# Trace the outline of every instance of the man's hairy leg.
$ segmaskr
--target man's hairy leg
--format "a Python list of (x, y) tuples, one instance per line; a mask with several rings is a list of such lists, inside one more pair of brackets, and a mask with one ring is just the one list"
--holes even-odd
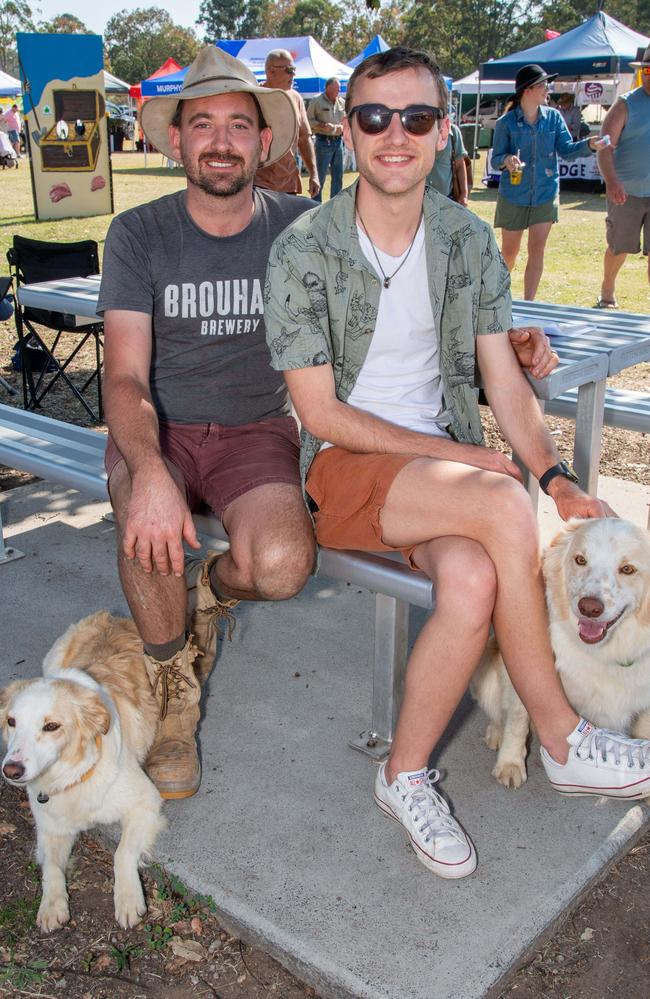
[(315, 543), (311, 521), (307, 513), (301, 491), (297, 486), (281, 483), (271, 483), (258, 486), (234, 500), (226, 509), (223, 516), (223, 524), (230, 538), (230, 550), (215, 563), (212, 579), (220, 595), (246, 600), (281, 600), (290, 598), (301, 590), (313, 567)]
[[(145, 573), (138, 559), (128, 559), (123, 551), (122, 538), (127, 519), (131, 490), (131, 480), (125, 461), (120, 461), (110, 476), (110, 496), (117, 523), (118, 549), (118, 571), (124, 594), (143, 642), (150, 646), (167, 644), (185, 632), (185, 616), (187, 595), (185, 577), (177, 577), (172, 573), (165, 576), (156, 571)], [(169, 464), (170, 473), (178, 480), (179, 472)]]
[(533, 720), (541, 743), (559, 763), (565, 762), (568, 752), (567, 737), (579, 720), (567, 701), (554, 665), (540, 564), (536, 522), (532, 507), (523, 487), (510, 476), (485, 471), (457, 463), (417, 458), (400, 472), (389, 491), (382, 513), (382, 530), (385, 543), (401, 548), (439, 538), (459, 535), (481, 544), (494, 567), (497, 587), (493, 619), (495, 631), (511, 680)]
[(482, 545), (461, 537), (445, 537), (419, 545), (414, 552), (414, 561), (435, 584), (436, 609), (420, 632), (409, 659), (399, 720), (386, 769), (386, 779), (389, 784), (399, 772), (418, 770), (426, 766), (432, 749), (440, 739), (467, 687), (487, 642), (496, 593), (496, 575), (494, 567)]

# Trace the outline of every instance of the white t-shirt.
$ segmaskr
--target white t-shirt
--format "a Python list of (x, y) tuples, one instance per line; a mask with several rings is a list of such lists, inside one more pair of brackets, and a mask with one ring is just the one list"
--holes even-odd
[[(424, 221), (422, 220), (407, 260), (391, 280), (389, 289), (385, 289), (370, 240), (358, 226), (361, 249), (382, 282), (377, 321), (371, 344), (348, 403), (402, 427), (429, 434), (448, 437), (446, 430), (449, 420), (444, 412), (439, 357), (439, 343), (428, 290)], [(393, 275), (409, 251), (398, 257), (393, 257), (375, 248), (386, 276)]]

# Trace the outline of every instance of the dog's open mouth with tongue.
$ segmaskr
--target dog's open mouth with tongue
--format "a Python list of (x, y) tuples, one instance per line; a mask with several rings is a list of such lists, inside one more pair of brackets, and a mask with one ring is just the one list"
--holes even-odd
[(607, 637), (610, 630), (621, 618), (627, 608), (623, 608), (621, 612), (609, 621), (596, 620), (590, 617), (582, 616), (578, 617), (578, 630), (580, 639), (587, 644), (597, 644)]

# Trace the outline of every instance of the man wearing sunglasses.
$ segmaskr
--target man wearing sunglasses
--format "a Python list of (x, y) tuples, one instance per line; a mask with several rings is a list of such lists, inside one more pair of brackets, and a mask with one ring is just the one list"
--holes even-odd
[(311, 198), (316, 198), (320, 190), (315, 154), (310, 125), (303, 98), (293, 87), (296, 69), (291, 53), (284, 49), (274, 49), (268, 53), (265, 62), (266, 81), (262, 86), (269, 89), (280, 89), (286, 92), (294, 106), (298, 123), (297, 139), (292, 147), (281, 159), (270, 165), (265, 165), (258, 168), (255, 177), (255, 186), (271, 190), (295, 194), (302, 194), (302, 185), (300, 173), (296, 161), (296, 152), (299, 151), (309, 175), (309, 193)]
[[(604, 119), (600, 134), (609, 136), (611, 144), (598, 152), (598, 165), (606, 184), (607, 204), (606, 232), (607, 248), (604, 258), (604, 272), (598, 308), (618, 309), (615, 291), (616, 279), (628, 253), (638, 253), (641, 249), (647, 257), (650, 250), (650, 47), (638, 50), (637, 61), (629, 63), (632, 68), (641, 70), (641, 85), (618, 98)], [(650, 255), (648, 261), (648, 278), (650, 282)], [(640, 241), (641, 231), (644, 235), (642, 248)]]
[[(398, 552), (435, 582), (436, 607), (416, 641), (407, 668), (403, 703), (389, 758), (376, 775), (374, 795), (380, 810), (402, 823), (419, 860), (440, 877), (459, 878), (471, 874), (477, 865), (474, 845), (435, 786), (438, 776), (428, 763), (475, 671), (493, 624), (510, 676), (535, 725), (547, 774), (555, 787), (570, 784), (575, 793), (626, 793), (625, 787), (642, 780), (650, 743), (633, 744), (596, 730), (569, 707), (554, 667), (539, 561), (536, 519), (517, 467), (506, 455), (485, 446), (473, 383), (476, 360), (493, 410), (506, 437), (554, 499), (562, 519), (611, 515), (607, 505), (581, 492), (569, 467), (562, 462), (507, 337), (511, 320), (510, 277), (488, 224), (424, 185), (437, 153), (447, 141), (446, 89), (438, 68), (426, 54), (399, 47), (369, 58), (356, 69), (348, 84), (344, 140), (355, 151), (360, 180), (327, 204), (300, 217), (277, 238), (271, 250), (265, 295), (266, 331), (274, 367), (283, 371), (302, 426), (301, 466), (319, 543), (334, 548)], [(603, 748), (596, 765), (591, 750), (595, 737)], [(553, 365), (540, 365), (532, 370), (540, 376)]]
[(315, 200), (320, 201), (322, 197), (322, 192), (327, 176), (331, 170), (331, 180), (330, 197), (334, 197), (343, 187), (343, 162), (342, 121), (345, 114), (345, 102), (340, 93), (340, 85), (337, 78), (332, 77), (327, 80), (324, 92), (312, 101), (308, 109), (308, 116), (315, 138), (317, 166), (321, 191)]

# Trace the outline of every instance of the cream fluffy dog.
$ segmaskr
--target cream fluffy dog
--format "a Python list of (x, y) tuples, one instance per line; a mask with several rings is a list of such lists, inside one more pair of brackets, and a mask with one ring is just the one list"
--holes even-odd
[(114, 859), (115, 882), (114, 887), (115, 917), (125, 929), (136, 924), (147, 910), (137, 866), (142, 855), (148, 853), (163, 826), (160, 795), (141, 767), (156, 734), (158, 710), (146, 676), (141, 641), (132, 622), (99, 612), (70, 627), (46, 655), (42, 678), (11, 683), (0, 695), (0, 722), (9, 749), (2, 764), (3, 777), (13, 786), (26, 788), (36, 825), (38, 861), (42, 868), (43, 894), (36, 922), (46, 933), (68, 922), (69, 915), (65, 870), (77, 833), (99, 824), (121, 822), (122, 834)]
[[(594, 520), (572, 520), (553, 541), (542, 558), (555, 661), (569, 702), (579, 714), (597, 726), (650, 739), (650, 537), (648, 532), (624, 520), (609, 518)], [(506, 787), (519, 787), (526, 779), (525, 758), (529, 719), (510, 682), (495, 643), (490, 643), (472, 683), (472, 692), (490, 719), (485, 742), (498, 753), (493, 775)]]

